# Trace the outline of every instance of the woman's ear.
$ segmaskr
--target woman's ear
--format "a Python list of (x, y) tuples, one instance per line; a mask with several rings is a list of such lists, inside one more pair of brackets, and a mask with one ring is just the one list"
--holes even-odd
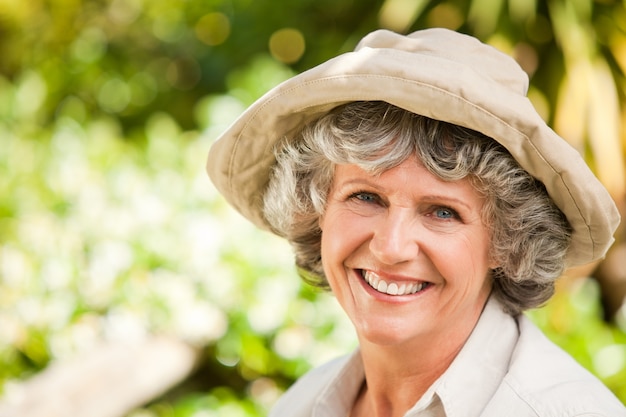
[(497, 261), (493, 255), (493, 254), (490, 253), (489, 255), (489, 259), (488, 266), (492, 271), (501, 267), (501, 263)]

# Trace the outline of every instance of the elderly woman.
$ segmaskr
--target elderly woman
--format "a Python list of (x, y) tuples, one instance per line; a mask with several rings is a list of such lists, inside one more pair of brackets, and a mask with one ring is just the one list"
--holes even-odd
[(252, 105), (212, 148), (207, 169), (216, 186), (237, 209), (256, 224), (286, 238), (293, 245), (297, 266), (307, 281), (330, 288), (356, 329), (360, 349), (308, 373), (292, 386), (275, 407), (272, 416), (492, 416), (626, 416), (626, 409), (599, 381), (546, 339), (521, 312), (541, 305), (553, 295), (555, 281), (565, 267), (589, 263), (604, 256), (620, 218), (611, 199), (577, 153), (545, 124), (526, 98), (528, 77), (511, 58), (471, 37), (443, 29), (430, 29), (404, 36), (381, 30), (364, 37), (354, 53), (344, 54), (284, 82)]

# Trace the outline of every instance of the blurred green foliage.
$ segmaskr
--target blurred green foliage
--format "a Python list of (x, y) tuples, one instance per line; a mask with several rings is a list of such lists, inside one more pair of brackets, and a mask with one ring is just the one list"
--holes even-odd
[[(532, 46), (534, 95), (550, 115), (564, 67), (546, 6), (524, 1), (495, 1), (485, 10), (478, 1), (417, 1), (397, 17), (398, 1), (302, 0), (297, 2), (234, 0), (93, 0), (0, 0), (0, 324), (0, 385), (5, 389), (45, 368), (51, 360), (71, 357), (104, 340), (139, 338), (148, 333), (170, 333), (202, 348), (205, 354), (196, 374), (174, 391), (131, 413), (131, 417), (261, 416), (289, 384), (306, 370), (352, 348), (356, 342), (351, 328), (331, 297), (303, 286), (296, 277), (287, 244), (252, 227), (225, 205), (204, 174), (205, 155), (213, 139), (253, 100), (285, 78), (352, 47), (363, 34), (381, 25), (400, 30), (437, 25), (461, 29), (505, 46), (520, 42)], [(568, 282), (546, 308), (529, 313), (548, 335), (606, 383), (622, 400), (626, 402), (626, 315), (622, 313), (614, 326), (603, 322), (598, 287), (591, 278)], [(586, 22), (600, 42), (624, 26), (624, 9), (619, 2), (551, 1), (550, 7), (577, 7), (586, 10)]]

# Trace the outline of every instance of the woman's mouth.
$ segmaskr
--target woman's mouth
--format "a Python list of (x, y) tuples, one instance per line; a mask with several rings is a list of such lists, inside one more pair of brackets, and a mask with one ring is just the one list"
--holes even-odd
[(380, 278), (376, 273), (365, 270), (360, 270), (361, 275), (367, 284), (375, 290), (381, 293), (394, 296), (410, 295), (421, 291), (428, 287), (431, 284), (427, 282), (400, 282), (386, 281)]

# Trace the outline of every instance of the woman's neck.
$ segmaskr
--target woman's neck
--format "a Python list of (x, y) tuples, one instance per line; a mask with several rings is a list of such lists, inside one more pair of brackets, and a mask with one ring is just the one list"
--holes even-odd
[[(390, 417), (403, 416), (424, 394), (432, 385), (448, 368), (460, 351), (471, 333), (471, 329), (468, 333), (445, 334), (411, 341), (401, 345), (383, 346), (369, 343), (361, 339), (360, 347), (365, 373), (366, 381), (356, 400), (351, 417), (357, 417), (364, 415), (371, 417)], [(359, 410), (363, 410), (364, 414), (360, 414)]]

